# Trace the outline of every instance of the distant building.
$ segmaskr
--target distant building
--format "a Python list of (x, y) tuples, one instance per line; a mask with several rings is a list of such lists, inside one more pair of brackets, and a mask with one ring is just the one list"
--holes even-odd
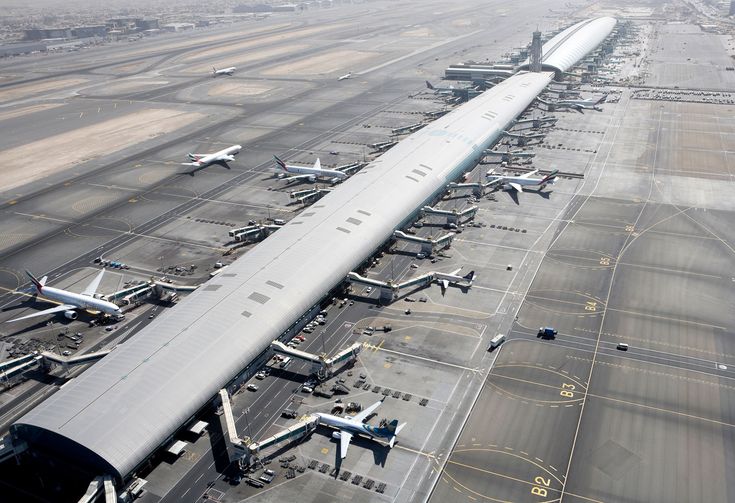
[(731, 16), (735, 16), (735, 0), (731, 0), (729, 12), (730, 17)]
[(24, 30), (24, 40), (33, 40), (56, 39), (72, 38), (71, 28), (34, 28)]
[(273, 6), (272, 11), (275, 12), (294, 12), (297, 10), (297, 6), (294, 4), (283, 4), (285, 5), (281, 5)]
[(195, 28), (195, 25), (192, 23), (170, 23), (162, 25), (161, 29), (168, 31), (177, 32), (191, 30)]
[(140, 19), (136, 21), (136, 27), (143, 31), (150, 30), (155, 30), (159, 28), (159, 19)]
[(107, 26), (103, 25), (97, 25), (95, 26), (85, 26), (73, 28), (71, 30), (72, 36), (76, 38), (88, 38), (95, 37), (106, 38), (108, 30)]
[(233, 7), (233, 12), (235, 13), (268, 12), (272, 12), (273, 10), (272, 6), (264, 4), (249, 4), (251, 5), (244, 4)]

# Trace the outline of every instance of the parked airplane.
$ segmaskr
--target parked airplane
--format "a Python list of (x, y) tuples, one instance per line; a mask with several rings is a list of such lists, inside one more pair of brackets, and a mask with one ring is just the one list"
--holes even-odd
[(492, 169), (487, 174), (488, 181), (490, 185), (502, 184), (504, 190), (515, 190), (518, 192), (523, 192), (523, 186), (538, 186), (539, 190), (543, 190), (547, 185), (554, 183), (558, 174), (558, 170), (553, 170), (547, 175), (541, 178), (532, 178), (538, 171), (537, 169), (519, 176), (496, 175)]
[(234, 72), (236, 69), (236, 67), (231, 67), (225, 68), (218, 70), (214, 67), (213, 68), (212, 77), (216, 77), (220, 75), (225, 75), (232, 76)]
[(368, 437), (373, 440), (378, 439), (387, 440), (390, 448), (393, 447), (397, 436), (407, 423), (399, 424), (397, 419), (392, 420), (385, 426), (374, 427), (362, 422), (384, 402), (379, 401), (365, 409), (353, 417), (340, 417), (325, 413), (317, 413), (313, 414), (318, 418), (318, 424), (323, 424), (340, 430), (332, 434), (333, 438), (340, 440), (340, 459), (345, 458), (351, 440), (354, 435), (363, 435)]
[(425, 83), (428, 89), (432, 90), (436, 95), (461, 98), (463, 100), (468, 100), (482, 93), (475, 88), (456, 88), (452, 86), (446, 87), (436, 87), (427, 80)]
[(450, 273), (435, 272), (434, 274), (435, 278), (439, 281), (443, 295), (449, 286), (450, 284), (459, 283), (464, 283), (467, 287), (471, 287), (475, 278), (475, 271), (470, 271), (467, 275), (463, 276), (458, 275), (461, 269), (461, 267)]
[(338, 77), (338, 81), (347, 80), (345, 79), (350, 79), (352, 76), (352, 72), (348, 72), (348, 73), (342, 76)]
[(582, 100), (584, 99), (564, 99), (552, 102), (546, 101), (540, 98), (537, 98), (538, 101), (548, 106), (552, 106), (556, 108), (568, 108), (581, 113), (585, 110), (589, 110), (602, 111), (602, 109), (598, 106), (602, 104), (607, 100), (607, 95), (603, 95), (602, 97), (596, 100), (590, 99)]
[(77, 310), (81, 309), (92, 312), (103, 313), (111, 316), (118, 320), (124, 317), (119, 306), (111, 302), (95, 298), (96, 291), (104, 273), (104, 268), (99, 273), (81, 294), (46, 286), (47, 276), (37, 280), (29, 271), (25, 271), (34, 285), (36, 294), (53, 302), (61, 305), (8, 321), (13, 322), (35, 317), (61, 312), (68, 319), (73, 320), (78, 317)]
[[(273, 156), (280, 172), (279, 178), (284, 179), (289, 182), (299, 180), (306, 180), (313, 182), (320, 178), (325, 178), (330, 179), (332, 183), (336, 183), (347, 178), (348, 174), (342, 171), (334, 169), (327, 169), (321, 168), (320, 160), (317, 158), (313, 167), (309, 167), (288, 165), (276, 156)], [(296, 176), (287, 176), (287, 174), (293, 174)]]
[(232, 146), (211, 154), (195, 154), (189, 153), (188, 156), (192, 162), (186, 163), (180, 163), (185, 166), (193, 166), (199, 168), (203, 168), (214, 163), (223, 165), (229, 169), (227, 163), (233, 161), (236, 155), (241, 151), (242, 147), (241, 145), (234, 145)]

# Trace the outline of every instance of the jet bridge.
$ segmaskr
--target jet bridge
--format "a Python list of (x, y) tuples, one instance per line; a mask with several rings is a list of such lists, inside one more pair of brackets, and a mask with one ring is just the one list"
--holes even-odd
[(255, 459), (265, 449), (285, 441), (294, 441), (304, 437), (310, 434), (316, 429), (319, 419), (315, 416), (307, 416), (307, 417), (291, 426), (271, 436), (257, 442), (250, 443), (248, 446), (249, 456)]
[(430, 206), (425, 206), (421, 209), (423, 213), (429, 215), (438, 215), (446, 218), (446, 224), (458, 224), (464, 217), (468, 217), (468, 219), (473, 219), (478, 210), (478, 206), (472, 206), (461, 211), (455, 209), (449, 210), (437, 209)]
[(228, 235), (236, 242), (242, 242), (247, 241), (250, 237), (254, 240), (264, 239), (273, 232), (281, 227), (277, 225), (271, 225), (256, 224), (238, 228), (232, 229), (228, 231)]
[(219, 395), (221, 400), (223, 416), (225, 423), (225, 438), (230, 462), (237, 461), (242, 466), (250, 466), (256, 462), (260, 453), (265, 449), (284, 441), (292, 441), (308, 435), (316, 429), (317, 421), (316, 416), (310, 416), (286, 429), (258, 442), (254, 442), (248, 437), (242, 438), (238, 436), (229, 395), (226, 389), (221, 389)]
[(225, 422), (225, 440), (230, 461), (236, 461), (249, 457), (249, 451), (247, 447), (250, 443), (249, 437), (243, 438), (238, 437), (234, 417), (232, 411), (229, 394), (225, 388), (219, 391), (223, 413), (222, 415)]
[(421, 252), (430, 255), (434, 253), (438, 250), (449, 248), (455, 235), (454, 233), (449, 233), (437, 239), (424, 238), (407, 234), (399, 230), (394, 230), (393, 237), (397, 240), (401, 240), (419, 244), (421, 245)]
[(290, 198), (295, 200), (299, 203), (305, 204), (310, 201), (318, 199), (329, 193), (333, 189), (329, 189), (316, 187), (313, 188), (295, 191), (291, 191), (289, 194)]
[(428, 124), (421, 122), (409, 125), (392, 129), (391, 132), (394, 135), (398, 135), (403, 134), (412, 133), (426, 126)]
[(431, 271), (397, 284), (391, 281), (384, 282), (364, 277), (354, 272), (349, 273), (347, 279), (350, 283), (368, 284), (379, 288), (381, 293), (381, 301), (393, 302), (399, 298), (401, 291), (419, 286), (426, 286), (436, 281), (442, 283), (442, 288), (446, 288), (450, 284), (462, 283), (469, 287), (471, 287), (475, 277), (474, 271), (465, 276), (460, 276), (456, 273), (444, 273), (436, 271)]
[(293, 348), (291, 348), (279, 341), (275, 341), (271, 343), (271, 347), (275, 352), (304, 361), (313, 363), (311, 373), (315, 374), (321, 382), (331, 377), (334, 373), (334, 369), (339, 366), (355, 359), (362, 349), (362, 344), (356, 343), (339, 352), (330, 358), (326, 358), (326, 355), (317, 355)]
[(40, 353), (36, 352), (17, 358), (0, 363), (0, 382), (6, 382), (25, 371), (37, 366), (47, 371), (51, 368), (52, 363), (62, 366), (66, 372), (69, 367), (91, 363), (102, 358), (111, 352), (111, 349), (90, 353), (77, 355), (68, 357), (59, 355), (55, 353), (44, 351)]

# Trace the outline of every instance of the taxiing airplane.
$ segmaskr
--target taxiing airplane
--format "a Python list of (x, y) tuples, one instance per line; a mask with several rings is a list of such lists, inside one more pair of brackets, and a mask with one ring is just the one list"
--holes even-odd
[(539, 190), (543, 190), (547, 185), (555, 183), (556, 178), (558, 174), (558, 170), (553, 170), (547, 175), (541, 178), (532, 178), (540, 170), (534, 170), (519, 176), (496, 175), (492, 169), (486, 175), (490, 185), (502, 184), (504, 190), (515, 190), (518, 192), (523, 192), (523, 186), (538, 186)]
[(216, 77), (220, 75), (225, 75), (232, 76), (234, 72), (236, 69), (236, 67), (231, 67), (225, 68), (218, 70), (214, 67), (213, 68), (212, 77)]
[(471, 287), (475, 278), (475, 271), (470, 271), (467, 275), (459, 276), (459, 273), (462, 268), (460, 268), (450, 273), (434, 272), (434, 276), (441, 286), (442, 296), (448, 288), (450, 284), (462, 283), (469, 287)]
[(118, 320), (124, 317), (119, 306), (113, 303), (95, 297), (96, 291), (104, 273), (104, 268), (99, 273), (81, 294), (75, 293), (60, 289), (46, 286), (47, 276), (37, 279), (28, 271), (26, 271), (34, 286), (36, 295), (61, 305), (7, 321), (14, 322), (30, 318), (62, 312), (67, 319), (73, 320), (77, 318), (79, 309), (111, 316)]
[[(320, 178), (325, 178), (330, 179), (333, 184), (348, 178), (348, 174), (342, 171), (334, 169), (327, 169), (321, 168), (320, 160), (317, 158), (313, 167), (309, 167), (288, 165), (276, 156), (274, 156), (278, 169), (282, 173), (279, 173), (279, 178), (284, 179), (288, 182), (299, 180), (306, 180), (313, 182)], [(292, 174), (295, 176), (286, 176)]]
[(189, 153), (188, 156), (191, 162), (187, 163), (180, 163), (185, 166), (192, 166), (202, 168), (214, 163), (223, 165), (229, 169), (227, 163), (233, 161), (236, 155), (241, 151), (242, 147), (241, 145), (235, 145), (211, 154), (195, 154)]
[(566, 108), (574, 110), (580, 113), (584, 113), (583, 110), (593, 110), (601, 112), (603, 110), (598, 106), (605, 102), (607, 98), (607, 95), (603, 95), (602, 97), (596, 100), (590, 99), (563, 99), (551, 102), (538, 98), (536, 99), (540, 102), (548, 106), (552, 106), (556, 108)]
[(352, 72), (348, 72), (348, 73), (342, 76), (338, 77), (338, 79), (336, 80), (340, 81), (344, 80), (349, 79), (352, 77)]
[(332, 436), (340, 441), (340, 458), (345, 459), (349, 445), (354, 435), (363, 435), (373, 440), (378, 439), (383, 440), (387, 440), (390, 448), (394, 446), (396, 438), (400, 431), (405, 427), (406, 423), (399, 425), (397, 419), (392, 420), (385, 426), (380, 426), (376, 427), (363, 423), (366, 418), (383, 403), (381, 400), (363, 410), (359, 413), (352, 417), (341, 417), (326, 413), (317, 413), (313, 414), (318, 418), (318, 424), (323, 424), (338, 429)]

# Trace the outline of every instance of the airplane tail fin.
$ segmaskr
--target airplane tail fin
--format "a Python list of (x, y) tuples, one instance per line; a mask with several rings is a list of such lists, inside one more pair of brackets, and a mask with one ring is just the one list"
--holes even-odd
[(557, 176), (560, 170), (556, 169), (552, 171), (546, 176), (541, 180), (541, 183), (547, 183), (550, 181), (554, 180)]
[(435, 90), (434, 86), (427, 80), (424, 82), (426, 83), (426, 87), (431, 90)]
[(604, 94), (596, 103), (596, 105), (599, 105), (605, 102), (608, 96), (606, 95), (608, 94)]
[(393, 429), (393, 433), (389, 442), (389, 448), (393, 448), (398, 435), (402, 429), (406, 426), (407, 423), (403, 423), (399, 425), (397, 420), (393, 420), (388, 427)]
[(27, 270), (25, 271), (36, 288), (38, 292), (42, 292), (41, 291), (47, 280), (47, 276), (42, 277), (40, 280), (36, 278), (33, 274)]
[(471, 283), (474, 279), (475, 275), (475, 271), (473, 270), (463, 277), (464, 279)]
[(321, 169), (320, 159), (318, 158), (317, 158), (314, 165), (314, 168), (318, 170)]
[(287, 171), (287, 169), (286, 165), (281, 159), (274, 155), (274, 160), (275, 158), (276, 163), (283, 171)]

